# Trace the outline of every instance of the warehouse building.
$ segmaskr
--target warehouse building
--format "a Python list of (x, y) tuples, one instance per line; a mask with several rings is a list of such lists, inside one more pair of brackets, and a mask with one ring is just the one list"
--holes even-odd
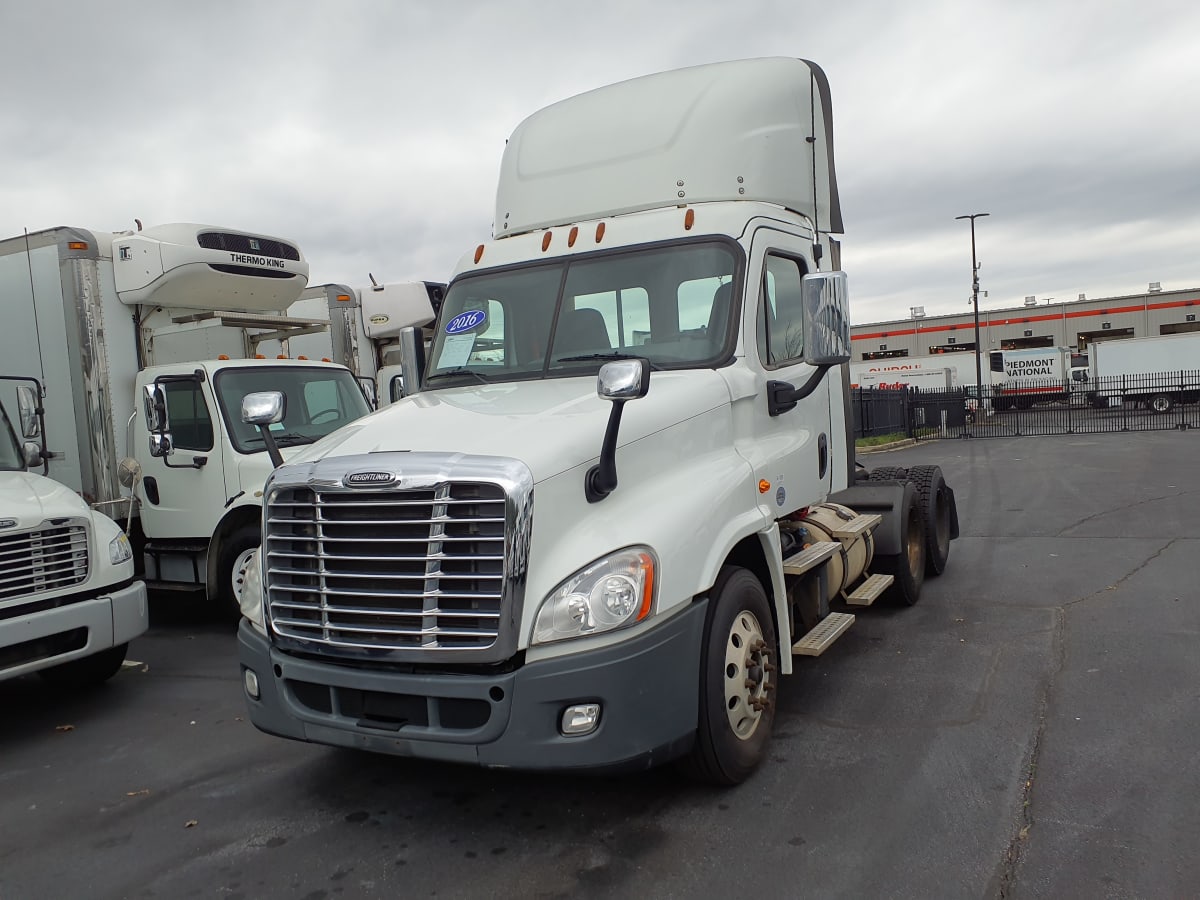
[[(979, 309), (980, 343), (985, 351), (1056, 346), (1069, 347), (1083, 355), (1090, 345), (1099, 341), (1200, 331), (1200, 288), (1164, 292), (1158, 282), (1152, 282), (1145, 293), (1091, 300), (1082, 294), (1075, 300), (1065, 302), (1055, 298), (1026, 297), (1022, 306), (999, 309)], [(974, 315), (971, 310), (958, 314), (925, 317), (923, 307), (913, 307), (907, 319), (851, 326), (854, 361), (934, 354), (975, 349)]]

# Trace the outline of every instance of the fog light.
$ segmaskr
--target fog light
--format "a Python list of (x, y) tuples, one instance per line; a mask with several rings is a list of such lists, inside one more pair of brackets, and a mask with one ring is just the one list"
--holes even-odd
[(252, 669), (244, 669), (244, 684), (246, 692), (252, 699), (256, 700), (260, 699), (260, 692), (259, 681), (256, 674)]
[(562, 714), (560, 729), (564, 736), (576, 736), (589, 734), (595, 730), (599, 723), (601, 708), (599, 704), (580, 704), (567, 707)]

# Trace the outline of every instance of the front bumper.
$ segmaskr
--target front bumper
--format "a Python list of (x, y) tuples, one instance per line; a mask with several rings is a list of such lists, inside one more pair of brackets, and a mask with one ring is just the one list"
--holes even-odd
[[(70, 596), (53, 599), (56, 606), (23, 613), (16, 610), (0, 610), (0, 678), (13, 677), (85, 657), (128, 642), (146, 631), (149, 623), (146, 588), (142, 581), (133, 581), (108, 589), (103, 589), (85, 597)], [(28, 604), (36, 609), (47, 601)]]
[[(547, 770), (647, 768), (682, 754), (690, 748), (697, 725), (700, 648), (707, 602), (699, 602), (653, 629), (617, 645), (527, 664), (505, 674), (483, 675), (436, 672), (401, 673), (291, 656), (280, 652), (243, 618), (239, 630), (239, 653), (243, 671), (250, 668), (258, 678), (259, 698), (246, 697), (252, 722), (262, 731), (293, 739), (399, 755), (500, 767)], [(588, 735), (564, 737), (559, 730), (563, 709), (582, 702), (602, 705), (598, 727)]]

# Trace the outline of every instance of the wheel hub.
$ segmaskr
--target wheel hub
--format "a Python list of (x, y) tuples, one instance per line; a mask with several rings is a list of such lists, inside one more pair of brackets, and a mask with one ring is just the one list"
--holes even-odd
[(770, 705), (770, 694), (774, 689), (772, 674), (776, 669), (770, 662), (771, 649), (763, 638), (763, 632), (757, 617), (747, 611), (742, 611), (734, 618), (726, 644), (724, 681), (726, 711), (733, 734), (741, 740), (747, 740), (755, 733), (761, 721), (763, 713)]

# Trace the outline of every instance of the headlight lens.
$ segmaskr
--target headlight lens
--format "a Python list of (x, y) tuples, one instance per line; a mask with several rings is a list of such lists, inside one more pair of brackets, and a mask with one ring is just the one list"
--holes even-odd
[(112, 539), (109, 544), (110, 562), (115, 565), (131, 560), (133, 556), (133, 551), (127, 536), (123, 531), (118, 536)]
[(256, 548), (251, 555), (247, 563), (239, 604), (241, 613), (261, 632), (265, 633), (265, 627), (262, 603), (262, 585), (260, 559), (260, 551)]
[(657, 560), (648, 547), (632, 547), (617, 552), (594, 562), (559, 585), (543, 602), (535, 619), (532, 643), (545, 643), (602, 633), (645, 620), (652, 613)]

